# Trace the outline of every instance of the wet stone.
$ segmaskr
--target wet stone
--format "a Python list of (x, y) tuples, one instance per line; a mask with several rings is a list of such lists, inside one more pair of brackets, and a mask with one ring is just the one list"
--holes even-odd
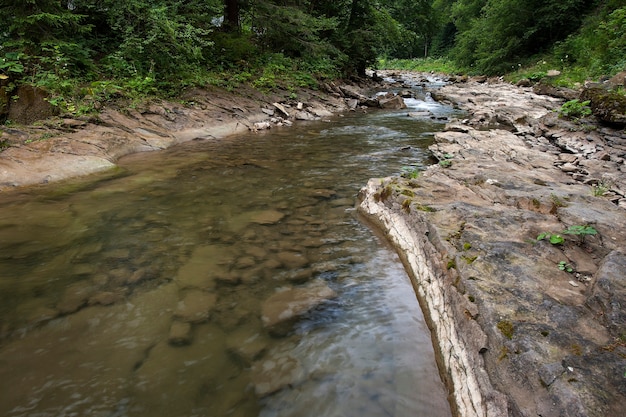
[(180, 346), (189, 345), (192, 340), (192, 328), (191, 324), (187, 322), (177, 321), (173, 321), (171, 325), (168, 337), (168, 341), (170, 345), (176, 346)]
[(287, 334), (298, 319), (324, 302), (338, 296), (335, 292), (322, 281), (319, 281), (303, 287), (293, 287), (285, 289), (274, 294), (265, 301), (262, 306), (262, 319), (264, 327), (273, 335), (278, 336), (283, 336)]
[(287, 268), (294, 269), (303, 267), (309, 264), (309, 260), (302, 254), (297, 252), (290, 252), (284, 251), (286, 252), (281, 252), (277, 254), (277, 258), (281, 263), (283, 265)]
[(267, 350), (271, 342), (259, 332), (251, 334), (251, 332), (247, 329), (241, 328), (229, 334), (227, 340), (227, 346), (230, 352), (240, 361), (247, 366), (249, 366), (256, 360), (260, 359)]
[(219, 273), (215, 274), (214, 278), (217, 283), (223, 285), (232, 286), (240, 284), (242, 280), (241, 276), (238, 275), (230, 272), (222, 272), (224, 273)]
[(88, 305), (101, 305), (105, 306), (110, 305), (122, 300), (124, 296), (123, 292), (102, 291), (96, 294), (89, 298)]
[(191, 323), (200, 323), (208, 320), (211, 312), (215, 305), (217, 300), (216, 294), (210, 293), (200, 290), (188, 290), (178, 303), (174, 315), (179, 320)]
[(251, 378), (256, 394), (261, 397), (269, 395), (287, 387), (292, 387), (304, 381), (305, 379), (305, 372), (298, 360), (289, 355), (278, 358), (273, 358), (253, 365)]
[(63, 296), (57, 305), (58, 311), (62, 314), (69, 314), (75, 312), (85, 305), (86, 305), (89, 298), (94, 292), (93, 286), (88, 282), (83, 281), (73, 284), (67, 288)]
[(267, 211), (255, 212), (251, 217), (251, 222), (266, 225), (276, 224), (285, 217), (285, 214), (280, 212), (276, 210), (265, 210)]

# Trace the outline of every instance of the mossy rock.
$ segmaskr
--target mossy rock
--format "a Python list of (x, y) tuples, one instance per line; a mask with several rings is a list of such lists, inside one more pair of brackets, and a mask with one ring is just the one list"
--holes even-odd
[(601, 121), (605, 123), (622, 127), (626, 126), (626, 96), (614, 90), (610, 90), (600, 86), (594, 86), (584, 90), (581, 95), (581, 100), (589, 100), (593, 114)]

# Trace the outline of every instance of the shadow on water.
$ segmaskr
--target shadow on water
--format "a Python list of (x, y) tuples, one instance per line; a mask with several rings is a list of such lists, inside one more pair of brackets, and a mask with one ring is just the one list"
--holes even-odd
[[(409, 281), (396, 255), (354, 217), (355, 194), (368, 178), (400, 173), (404, 167), (422, 168), (428, 164), (427, 146), (432, 142), (432, 134), (443, 126), (439, 119), (408, 117), (405, 110), (348, 115), (267, 133), (185, 144), (163, 152), (133, 155), (121, 160), (118, 172), (3, 196), (0, 206), (0, 413), (5, 416), (168, 416), (450, 416), (446, 392), (438, 376), (430, 336)], [(439, 118), (452, 115), (452, 111), (425, 98), (407, 101), (413, 111), (426, 109)]]

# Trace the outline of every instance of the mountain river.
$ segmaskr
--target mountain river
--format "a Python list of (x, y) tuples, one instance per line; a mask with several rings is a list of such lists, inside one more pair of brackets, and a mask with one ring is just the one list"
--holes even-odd
[[(7, 417), (192, 417), (225, 416), (353, 417), (408, 416), (451, 417), (446, 390), (439, 377), (430, 335), (406, 272), (394, 251), (358, 219), (354, 208), (358, 190), (368, 179), (419, 170), (431, 163), (426, 148), (454, 110), (436, 103), (416, 85), (416, 98), (407, 99), (408, 110), (351, 112), (326, 121), (299, 123), (292, 127), (213, 140), (194, 141), (159, 152), (135, 154), (122, 159), (117, 170), (61, 183), (3, 193), (0, 197), (0, 415)], [(275, 323), (266, 317), (278, 308), (277, 321), (302, 307), (298, 320)]]

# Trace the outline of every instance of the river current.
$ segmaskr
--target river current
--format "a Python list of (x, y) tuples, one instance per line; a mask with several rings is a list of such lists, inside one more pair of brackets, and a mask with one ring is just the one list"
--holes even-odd
[[(358, 218), (354, 209), (357, 191), (368, 179), (419, 170), (431, 163), (426, 149), (453, 109), (435, 103), (417, 87), (417, 99), (407, 99), (408, 110), (353, 112), (324, 121), (301, 123), (293, 127), (214, 140), (194, 141), (160, 152), (137, 154), (122, 158), (116, 171), (39, 188), (31, 188), (0, 195), (0, 415), (8, 417), (89, 416), (103, 417), (312, 416), (411, 416), (450, 417), (447, 393), (438, 374), (431, 338), (409, 280), (396, 254)], [(289, 294), (305, 288), (319, 301), (277, 332), (262, 318), (277, 294)]]

